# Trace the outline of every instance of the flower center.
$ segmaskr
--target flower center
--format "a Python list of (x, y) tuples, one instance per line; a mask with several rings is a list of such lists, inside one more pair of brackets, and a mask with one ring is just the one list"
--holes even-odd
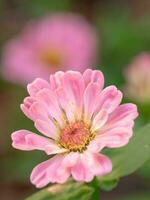
[(61, 54), (57, 51), (53, 50), (45, 50), (47, 51), (43, 51), (41, 54), (41, 59), (43, 63), (44, 63), (49, 67), (60, 67), (62, 64), (62, 58)]
[(95, 134), (90, 132), (90, 127), (82, 121), (77, 121), (77, 122), (70, 124), (69, 124), (63, 129), (62, 129), (60, 137), (58, 142), (60, 146), (69, 150), (70, 151), (77, 151), (81, 152), (85, 150), (86, 148), (86, 147), (93, 138), (94, 136), (95, 138)]

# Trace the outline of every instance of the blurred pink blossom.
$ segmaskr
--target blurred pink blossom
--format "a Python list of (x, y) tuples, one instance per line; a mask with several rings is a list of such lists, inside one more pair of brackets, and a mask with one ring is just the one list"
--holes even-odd
[(136, 100), (137, 101), (142, 102), (146, 102), (150, 101), (150, 53), (141, 53), (140, 55), (136, 56), (128, 67), (125, 72), (125, 75), (127, 83), (125, 88), (127, 96)]
[(52, 158), (36, 166), (33, 170), (31, 176), (31, 182), (39, 188), (46, 186), (49, 183), (63, 183), (72, 175), (75, 180), (89, 182), (96, 176), (103, 176), (106, 174), (111, 172), (112, 168), (111, 160), (106, 156), (99, 152), (104, 148), (116, 148), (121, 147), (127, 144), (132, 136), (132, 131), (134, 124), (134, 120), (138, 115), (136, 105), (129, 103), (120, 105), (122, 98), (122, 92), (118, 90), (115, 86), (110, 86), (103, 89), (104, 83), (104, 78), (101, 71), (88, 69), (82, 74), (76, 71), (70, 71), (64, 72), (60, 71), (50, 76), (50, 82), (38, 78), (27, 86), (29, 94), (29, 96), (25, 98), (21, 108), (25, 115), (33, 121), (37, 130), (41, 132), (43, 136), (34, 133), (26, 130), (20, 130), (13, 133), (12, 136), (13, 143), (12, 144), (14, 148), (27, 151), (34, 150), (42, 150), (48, 155), (54, 155)]
[(70, 13), (71, 14), (54, 14), (50, 16), (45, 17), (36, 21), (30, 22), (24, 29), (21, 34), (7, 43), (4, 49), (2, 62), (3, 68), (3, 74), (6, 79), (15, 83), (20, 83), (25, 84), (33, 80), (38, 77), (43, 78), (48, 80), (49, 74), (61, 69), (62, 70), (66, 70), (70, 69), (77, 70), (83, 72), (87, 66), (90, 67), (95, 64), (97, 51), (97, 38), (95, 30), (82, 16), (75, 15)]

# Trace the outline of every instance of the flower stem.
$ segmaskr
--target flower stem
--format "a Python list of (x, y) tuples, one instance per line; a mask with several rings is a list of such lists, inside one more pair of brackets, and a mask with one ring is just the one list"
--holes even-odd
[(99, 188), (95, 188), (95, 190), (92, 196), (91, 200), (100, 200), (100, 189)]
[(92, 196), (91, 200), (100, 200), (100, 187), (98, 182), (96, 178), (90, 183), (88, 184), (94, 188), (94, 194), (93, 192)]

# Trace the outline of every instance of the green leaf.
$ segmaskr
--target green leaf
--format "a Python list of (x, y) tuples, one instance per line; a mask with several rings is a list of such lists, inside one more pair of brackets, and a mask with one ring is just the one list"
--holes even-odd
[(114, 189), (116, 186), (117, 188), (118, 182), (120, 180), (117, 179), (113, 179), (115, 180), (104, 181), (100, 182), (100, 188), (105, 191), (110, 191)]
[[(3, 156), (1, 159), (1, 181), (7, 181), (9, 182), (14, 181), (18, 182), (20, 181), (24, 183), (29, 182), (29, 178), (31, 170), (31, 169), (39, 163), (42, 162), (47, 159), (47, 157), (44, 153), (44, 152), (37, 151), (33, 151), (28, 154), (26, 153), (28, 152), (23, 152), (15, 150), (12, 150), (7, 156)], [(9, 172), (9, 177), (8, 174), (8, 170)]]
[(92, 195), (94, 191), (95, 190), (91, 187), (85, 184), (81, 183), (71, 182), (69, 182), (65, 184), (56, 184), (40, 191), (27, 198), (26, 200), (78, 200), (76, 199), (85, 200), (89, 200)]
[(118, 179), (121, 177), (126, 176), (134, 172), (144, 164), (150, 157), (150, 124), (148, 124), (146, 125), (136, 132), (135, 132), (133, 137), (127, 146), (119, 149), (111, 150), (107, 150), (105, 153), (111, 158), (113, 165), (113, 169), (111, 173), (100, 179), (104, 181), (107, 180), (111, 180)]
[(90, 186), (94, 188), (99, 190), (99, 188), (100, 188), (105, 191), (110, 191), (114, 189), (117, 185), (119, 180), (118, 179), (110, 180), (103, 180), (99, 177), (95, 177), (93, 181), (89, 183)]
[(150, 159), (139, 169), (138, 173), (146, 179), (150, 179)]

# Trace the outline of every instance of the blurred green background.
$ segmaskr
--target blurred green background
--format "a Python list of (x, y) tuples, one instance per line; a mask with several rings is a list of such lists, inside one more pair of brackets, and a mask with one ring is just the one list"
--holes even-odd
[[(33, 0), (29, 1), (25, 0), (0, 0), (0, 52), (2, 52), (3, 46), (7, 40), (13, 37), (19, 32), (20, 32), (26, 23), (30, 20), (49, 13), (59, 11), (79, 13), (85, 17), (89, 22), (95, 26), (99, 39), (99, 50), (97, 64), (96, 68), (100, 69), (104, 72), (106, 79), (106, 85), (113, 84), (117, 85), (121, 90), (124, 86), (125, 80), (124, 81), (123, 72), (124, 68), (131, 62), (132, 58), (142, 52), (146, 52), (150, 51), (150, 1), (148, 0), (95, 0), (75, 0), (77, 1), (69, 0)], [(25, 129), (34, 130), (32, 122), (26, 118), (20, 110), (19, 106), (23, 99), (27, 94), (26, 89), (18, 85), (15, 85), (5, 81), (1, 75), (0, 82), (0, 165), (0, 199), (5, 200), (21, 200), (36, 190), (29, 182), (29, 176), (32, 168), (40, 162), (46, 160), (44, 153), (38, 152), (27, 153), (15, 150), (11, 147), (11, 143), (10, 134), (15, 130), (25, 128)], [(116, 189), (107, 193), (102, 191), (102, 200), (150, 200), (150, 160), (136, 173), (129, 177), (123, 178)], [(150, 105), (139, 104), (140, 117), (136, 122), (136, 128), (150, 121)], [(128, 101), (128, 99), (124, 99), (124, 101)]]

